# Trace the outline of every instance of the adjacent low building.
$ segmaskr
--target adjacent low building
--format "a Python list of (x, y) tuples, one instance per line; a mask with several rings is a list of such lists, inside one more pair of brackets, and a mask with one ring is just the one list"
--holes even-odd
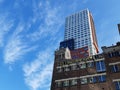
[(120, 90), (120, 43), (116, 43), (118, 44), (113, 46), (107, 47), (102, 47), (103, 51), (103, 53), (91, 56), (84, 58), (72, 59), (71, 54), (68, 48), (66, 48), (55, 51), (55, 60), (54, 65), (53, 76), (51, 86), (51, 90)]
[(105, 60), (106, 66), (106, 71), (108, 78), (108, 80), (106, 81), (108, 81), (110, 86), (110, 90), (120, 90), (120, 42), (116, 43), (118, 44), (112, 46), (106, 47), (107, 46), (102, 47), (103, 52)]

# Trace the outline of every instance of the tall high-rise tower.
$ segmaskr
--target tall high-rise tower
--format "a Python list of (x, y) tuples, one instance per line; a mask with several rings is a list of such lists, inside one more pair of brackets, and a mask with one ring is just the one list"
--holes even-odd
[(96, 35), (94, 23), (92, 16), (89, 10), (87, 9), (82, 11), (81, 11), (73, 14), (67, 17), (66, 16), (65, 27), (65, 34), (64, 38), (65, 40), (72, 39), (73, 37), (74, 41), (74, 45), (75, 49), (81, 48), (87, 46), (88, 46), (90, 51), (90, 55), (94, 55), (98, 53), (98, 47)]

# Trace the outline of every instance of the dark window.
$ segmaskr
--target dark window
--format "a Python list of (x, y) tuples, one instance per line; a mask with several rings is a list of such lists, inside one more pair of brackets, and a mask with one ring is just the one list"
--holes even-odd
[(120, 56), (120, 53), (117, 51), (115, 52), (108, 53), (108, 55), (111, 59), (111, 57)]
[(109, 52), (108, 55), (111, 59), (112, 55), (111, 52), (110, 54)]
[(63, 72), (63, 68), (57, 68), (57, 72), (60, 72), (58, 73)]
[(105, 82), (106, 80), (106, 76), (104, 75), (100, 76), (98, 76), (98, 81), (101, 82)]
[(88, 83), (87, 78), (81, 78), (81, 84), (87, 84)]
[(87, 62), (87, 67), (94, 67), (94, 62), (89, 62), (88, 64)]
[(96, 61), (96, 66), (97, 72), (101, 72), (106, 71), (105, 62), (103, 61), (98, 61), (97, 63)]
[(68, 80), (63, 82), (63, 86), (69, 86), (69, 81)]
[(75, 79), (71, 80), (71, 85), (74, 86), (72, 85), (77, 85), (77, 80), (76, 79), (74, 80)]
[(62, 82), (56, 82), (56, 87), (61, 87), (62, 86)]
[(90, 77), (89, 80), (90, 83), (96, 83), (97, 79), (96, 81), (96, 77)]
[(65, 66), (64, 71), (70, 71), (70, 67), (66, 67)]
[(116, 90), (120, 90), (120, 80), (119, 82), (115, 82), (115, 84)]
[(119, 69), (118, 65), (115, 65), (111, 66), (112, 73), (113, 72), (118, 72), (119, 70)]

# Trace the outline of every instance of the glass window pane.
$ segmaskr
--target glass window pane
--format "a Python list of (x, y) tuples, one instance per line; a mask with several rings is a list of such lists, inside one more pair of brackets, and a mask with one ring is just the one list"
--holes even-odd
[(90, 67), (94, 67), (94, 62), (91, 62), (87, 63), (87, 66)]
[(96, 66), (97, 72), (101, 72), (106, 71), (105, 64), (105, 62), (103, 61), (98, 61), (97, 63), (96, 61)]
[(87, 78), (81, 78), (81, 84), (87, 84)]
[(62, 68), (57, 68), (57, 72), (62, 72)]
[(105, 63), (106, 62), (102, 61), (101, 62), (102, 71), (105, 71), (106, 70)]
[(120, 90), (120, 80), (119, 82), (115, 82), (115, 84), (116, 90)]
[(72, 65), (74, 66), (71, 66), (71, 70), (77, 70), (77, 66), (76, 65)]
[(68, 80), (63, 82), (63, 86), (69, 86), (69, 81)]
[(100, 71), (100, 66), (99, 62), (96, 62), (96, 67), (97, 71)]
[(77, 85), (77, 80), (71, 80), (71, 85)]
[(96, 81), (96, 77), (90, 77), (89, 80), (90, 83), (95, 83)]
[(119, 70), (118, 66), (116, 65), (115, 65), (111, 66), (112, 73), (113, 72), (118, 72)]
[(98, 81), (101, 82), (102, 82), (106, 81), (106, 76), (104, 75), (100, 76), (98, 76)]
[(63, 86), (62, 85), (62, 82), (56, 82), (56, 86), (59, 87)]
[(81, 64), (80, 68), (82, 69), (86, 68), (86, 63), (82, 64)]
[(64, 70), (65, 71), (70, 71), (70, 68), (69, 67), (65, 67)]

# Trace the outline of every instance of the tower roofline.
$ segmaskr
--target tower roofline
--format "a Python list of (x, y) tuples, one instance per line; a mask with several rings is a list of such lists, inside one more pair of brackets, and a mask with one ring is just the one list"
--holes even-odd
[(89, 12), (90, 12), (88, 8), (82, 10), (81, 11), (75, 12), (72, 14), (65, 17), (66, 18), (71, 16), (77, 14), (86, 10)]

